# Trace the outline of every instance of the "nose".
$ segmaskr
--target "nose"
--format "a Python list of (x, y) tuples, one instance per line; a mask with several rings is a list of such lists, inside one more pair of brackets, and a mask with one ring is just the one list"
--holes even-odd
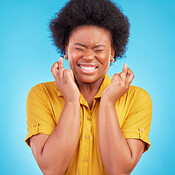
[(90, 61), (94, 59), (94, 55), (93, 51), (92, 51), (89, 49), (85, 51), (83, 55), (83, 57), (86, 61)]

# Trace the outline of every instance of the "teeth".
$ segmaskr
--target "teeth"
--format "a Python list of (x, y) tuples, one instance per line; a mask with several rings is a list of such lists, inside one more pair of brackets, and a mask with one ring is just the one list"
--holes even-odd
[(95, 67), (90, 67), (80, 66), (82, 69), (87, 70), (95, 70)]

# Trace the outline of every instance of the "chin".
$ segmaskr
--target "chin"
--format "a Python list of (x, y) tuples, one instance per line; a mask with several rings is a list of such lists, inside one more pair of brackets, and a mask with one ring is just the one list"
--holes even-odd
[(77, 80), (81, 82), (82, 83), (89, 83), (87, 84), (92, 83), (93, 83), (100, 79), (100, 77), (98, 77), (91, 75), (81, 75), (83, 76), (79, 75), (77, 76), (75, 76)]

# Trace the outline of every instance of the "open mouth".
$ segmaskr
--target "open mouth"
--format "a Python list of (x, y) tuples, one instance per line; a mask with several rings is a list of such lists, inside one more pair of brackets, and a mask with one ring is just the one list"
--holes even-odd
[(99, 66), (91, 65), (82, 65), (78, 64), (78, 66), (82, 71), (87, 73), (90, 72), (94, 72), (98, 67)]

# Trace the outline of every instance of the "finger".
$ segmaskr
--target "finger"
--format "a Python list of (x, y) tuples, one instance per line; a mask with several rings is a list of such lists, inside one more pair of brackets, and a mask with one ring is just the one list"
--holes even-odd
[(125, 63), (123, 67), (122, 73), (123, 71), (127, 76), (128, 66), (127, 68), (127, 63)]
[(69, 73), (70, 75), (73, 81), (74, 81), (74, 75), (72, 70), (70, 68)]
[(119, 73), (115, 73), (112, 78), (111, 80), (114, 81), (118, 80), (119, 76), (120, 78)]
[(123, 72), (122, 72), (118, 75), (122, 78), (121, 79), (125, 81), (126, 79), (126, 77), (127, 73)]
[(130, 70), (132, 69), (128, 69), (128, 72), (127, 81), (130, 85), (133, 80), (134, 78), (134, 75), (132, 71)]
[(63, 70), (63, 78), (66, 83), (72, 80), (72, 77), (70, 73), (70, 70)]
[(58, 62), (56, 62), (52, 65), (51, 70), (51, 72), (56, 69), (57, 69), (58, 65)]
[(58, 62), (55, 62), (52, 67), (51, 70), (52, 73), (55, 77), (56, 71), (57, 73)]
[(128, 76), (134, 73), (132, 71), (129, 67), (127, 73)]
[(59, 59), (59, 65), (58, 69), (63, 68), (63, 58), (61, 56)]
[(58, 77), (61, 82), (63, 78), (63, 70), (64, 72), (65, 68), (63, 68), (63, 58), (61, 57), (59, 58), (58, 67)]

